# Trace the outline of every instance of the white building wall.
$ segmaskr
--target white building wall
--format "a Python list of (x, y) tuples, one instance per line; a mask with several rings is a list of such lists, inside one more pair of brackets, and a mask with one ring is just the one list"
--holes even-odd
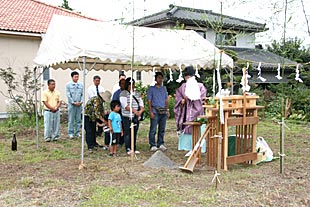
[[(35, 57), (41, 41), (41, 37), (30, 37), (7, 35), (0, 35), (0, 67), (5, 68), (12, 67), (17, 74), (22, 75), (24, 67), (27, 66), (33, 69), (33, 60)], [(112, 91), (113, 86), (118, 82), (119, 71), (93, 71), (88, 71), (86, 78), (86, 88), (92, 84), (93, 76), (97, 75), (101, 76), (101, 85), (107, 90)], [(55, 79), (56, 83), (56, 89), (60, 91), (62, 99), (67, 103), (67, 98), (65, 92), (65, 84), (71, 80), (71, 70), (67, 70), (57, 69), (59, 70), (50, 69), (50, 78)], [(152, 72), (146, 72), (142, 71), (142, 79), (143, 85), (149, 85), (152, 81)], [(9, 99), (7, 98), (0, 94), (0, 99), (3, 101), (0, 101), (0, 116), (7, 111), (7, 105), (5, 101)], [(47, 89), (47, 85), (46, 81), (42, 81), (43, 77), (41, 79), (43, 86), (41, 90), (38, 94), (38, 98), (41, 99), (41, 92), (46, 89)], [(0, 81), (0, 91), (7, 93), (7, 89), (4, 83), (1, 79)], [(129, 71), (125, 72), (127, 77), (131, 77), (131, 73)], [(82, 73), (80, 71), (80, 82), (83, 81), (82, 77)], [(134, 74), (134, 79), (136, 79), (135, 72)]]
[(236, 47), (247, 48), (255, 48), (255, 34), (253, 33), (241, 33), (237, 35)]
[(210, 42), (215, 45), (216, 39), (216, 32), (214, 30), (210, 29), (209, 28), (206, 32), (206, 39)]

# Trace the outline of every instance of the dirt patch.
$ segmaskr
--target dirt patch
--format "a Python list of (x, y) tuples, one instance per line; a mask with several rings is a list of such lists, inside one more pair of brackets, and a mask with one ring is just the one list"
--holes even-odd
[[(118, 157), (110, 157), (108, 151), (100, 149), (92, 154), (85, 152), (84, 161), (86, 168), (82, 170), (78, 170), (81, 152), (81, 139), (70, 140), (65, 137), (66, 131), (66, 125), (62, 125), (62, 138), (57, 142), (47, 143), (40, 141), (40, 149), (36, 149), (36, 139), (34, 135), (28, 134), (18, 137), (18, 152), (11, 152), (10, 147), (10, 140), (0, 139), (0, 206), (117, 206), (238, 206), (310, 206), (310, 159), (309, 155), (310, 149), (310, 144), (307, 140), (310, 135), (307, 125), (289, 125), (292, 130), (286, 132), (287, 138), (285, 144), (286, 148), (285, 169), (283, 175), (279, 174), (279, 160), (254, 166), (242, 164), (229, 166), (229, 172), (222, 171), (220, 177), (221, 183), (217, 189), (212, 181), (214, 169), (205, 165), (205, 154), (202, 155), (202, 166), (196, 166), (193, 174), (184, 173), (179, 170), (172, 170), (161, 166), (183, 166), (186, 161), (185, 152), (177, 150), (177, 140), (173, 120), (167, 123), (167, 129), (165, 139), (165, 145), (170, 149), (164, 153), (159, 152), (153, 153), (149, 151), (148, 138), (149, 125), (146, 121), (140, 126), (137, 147), (141, 154), (137, 155), (137, 160), (127, 156), (124, 148), (118, 148)], [(279, 127), (273, 124), (267, 120), (258, 125), (258, 135), (265, 138), (275, 154), (279, 151)], [(122, 198), (110, 197), (109, 193), (122, 192), (125, 188), (129, 193)], [(107, 202), (114, 198), (125, 202), (114, 205)], [(130, 203), (132, 199), (143, 199), (140, 203)], [(107, 194), (109, 200), (99, 200)], [(153, 168), (145, 167), (144, 164), (152, 164)], [(168, 198), (164, 196), (168, 194), (171, 199), (164, 203)], [(98, 142), (103, 144), (103, 138), (99, 138)], [(98, 188), (103, 190), (98, 192)]]
[(143, 166), (145, 167), (152, 168), (161, 168), (174, 169), (178, 168), (178, 165), (169, 159), (162, 151), (158, 150), (145, 162), (144, 162)]

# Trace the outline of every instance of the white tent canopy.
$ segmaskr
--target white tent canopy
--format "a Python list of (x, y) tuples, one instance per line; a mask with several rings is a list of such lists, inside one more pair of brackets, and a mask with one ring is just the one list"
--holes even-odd
[(38, 52), (34, 60), (35, 66), (50, 66), (56, 69), (60, 68), (65, 69), (75, 69), (79, 68), (78, 62), (82, 62), (81, 57), (86, 57), (86, 69), (95, 63), (94, 69), (99, 70), (129, 70), (134, 47), (134, 63), (137, 70), (149, 70), (152, 66), (169, 67), (180, 66), (180, 64), (187, 65), (198, 65), (205, 68), (214, 68), (214, 64), (218, 62), (222, 54), (221, 62), (222, 67), (233, 67), (233, 60), (227, 55), (223, 53), (211, 43), (193, 31), (164, 29), (140, 27), (136, 27), (124, 25), (114, 25), (110, 23), (83, 19), (64, 16), (54, 15), (50, 23), (46, 34), (43, 39)]
[[(162, 68), (175, 67), (181, 67), (181, 65), (198, 65), (205, 68), (214, 68), (220, 64), (224, 67), (233, 67), (233, 60), (227, 55), (223, 53), (212, 44), (193, 31), (180, 30), (160, 29), (128, 26), (124, 25), (114, 25), (107, 23), (63, 16), (54, 15), (49, 25), (47, 32), (42, 41), (37, 54), (34, 60), (35, 66), (40, 67), (49, 66), (55, 69), (61, 68), (64, 69), (83, 69), (83, 84), (85, 85), (85, 72), (86, 68), (100, 70), (149, 70), (156, 65)], [(81, 161), (80, 167), (83, 168), (84, 154), (84, 140), (85, 134), (83, 130), (82, 134)], [(38, 133), (38, 116), (36, 111), (36, 120), (37, 142), (39, 142)], [(83, 118), (82, 125), (82, 129), (84, 129), (84, 106), (81, 114)], [(34, 71), (36, 78), (36, 67)], [(82, 93), (85, 94), (85, 87)], [(83, 102), (85, 104), (85, 95)], [(133, 131), (133, 122), (131, 127)]]

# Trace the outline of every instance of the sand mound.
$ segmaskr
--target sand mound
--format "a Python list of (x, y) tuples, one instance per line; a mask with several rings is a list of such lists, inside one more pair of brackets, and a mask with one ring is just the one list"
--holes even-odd
[(145, 167), (154, 168), (164, 168), (173, 169), (178, 168), (178, 165), (169, 159), (162, 151), (158, 150), (145, 162), (144, 162), (143, 166)]

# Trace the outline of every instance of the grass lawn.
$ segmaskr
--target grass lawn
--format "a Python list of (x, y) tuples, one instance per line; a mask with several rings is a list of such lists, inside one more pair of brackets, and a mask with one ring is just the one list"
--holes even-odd
[[(142, 122), (137, 143), (140, 153), (133, 162), (130, 157), (126, 156), (124, 148), (119, 149), (119, 157), (109, 157), (107, 151), (102, 150), (89, 154), (86, 150), (85, 155), (86, 169), (79, 170), (81, 147), (81, 140), (68, 140), (66, 133), (67, 129), (66, 124), (62, 125), (61, 138), (58, 142), (45, 143), (42, 138), (43, 126), (40, 127), (40, 148), (37, 147), (34, 129), (30, 127), (16, 126), (0, 126), (0, 206), (155, 206), (291, 206), (310, 206), (310, 132), (308, 123), (287, 123), (285, 146), (286, 152), (284, 171), (283, 175), (279, 174), (279, 160), (254, 166), (241, 164), (230, 166), (228, 171), (220, 173), (221, 183), (217, 190), (211, 181), (213, 177), (213, 168), (203, 165), (195, 168), (194, 174), (189, 174), (176, 170), (144, 168), (143, 164), (152, 154), (149, 150), (148, 142), (149, 120)], [(185, 151), (177, 151), (177, 145), (178, 139), (176, 135), (174, 120), (168, 120), (165, 139), (168, 150), (165, 154), (181, 167), (186, 161)], [(280, 125), (270, 120), (262, 120), (258, 126), (258, 136), (264, 136), (276, 156), (279, 151), (279, 143)], [(10, 149), (13, 130), (17, 132), (18, 151), (13, 153)], [(103, 138), (99, 138), (98, 142), (103, 144)], [(204, 163), (205, 155), (201, 155)]]

